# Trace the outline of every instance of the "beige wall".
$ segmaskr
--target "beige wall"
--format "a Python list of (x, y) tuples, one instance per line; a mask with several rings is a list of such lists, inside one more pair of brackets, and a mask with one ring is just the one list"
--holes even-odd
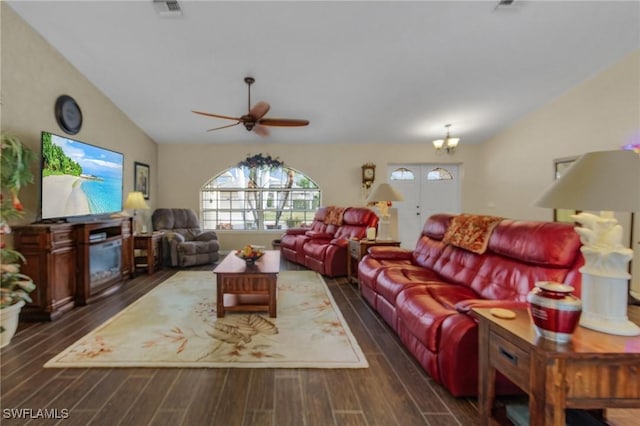
[(535, 200), (553, 180), (553, 159), (579, 155), (590, 151), (619, 149), (622, 145), (640, 137), (640, 52), (639, 50), (598, 75), (574, 88), (556, 100), (522, 119), (495, 137), (483, 143), (484, 160), (477, 178), (466, 182), (474, 187), (466, 191), (474, 197), (468, 202), (477, 211), (518, 218), (552, 220), (552, 210), (531, 206)]
[[(118, 108), (7, 6), (3, 1), (0, 5), (1, 29), (1, 126), (2, 130), (16, 135), (39, 155), (40, 149), (40, 132), (44, 130), (121, 152), (125, 157), (124, 195), (133, 190), (133, 165), (135, 160), (151, 165), (150, 206), (155, 206), (155, 196), (158, 192), (157, 180), (157, 145), (125, 116)], [(67, 135), (60, 129), (54, 115), (54, 105), (58, 96), (63, 94), (71, 95), (80, 106), (83, 116), (83, 124), (79, 133), (73, 136)], [(38, 165), (34, 165), (35, 184), (24, 189), (20, 194), (27, 212), (24, 222), (33, 222), (39, 210), (40, 187)]]
[[(495, 137), (483, 143), (483, 161), (474, 179), (467, 179), (465, 193), (472, 198), (467, 200), (467, 206), (478, 212), (527, 219), (553, 220), (552, 210), (531, 205), (554, 179), (553, 159), (575, 156), (591, 151), (619, 149), (623, 144), (640, 141), (640, 50), (574, 88), (556, 100), (524, 118)], [(634, 235), (630, 236), (629, 214), (618, 215), (626, 231), (625, 241), (634, 241), (633, 280), (632, 287), (640, 296), (640, 205), (635, 218)], [(640, 189), (631, 182), (628, 188), (611, 188), (618, 191), (636, 191)]]

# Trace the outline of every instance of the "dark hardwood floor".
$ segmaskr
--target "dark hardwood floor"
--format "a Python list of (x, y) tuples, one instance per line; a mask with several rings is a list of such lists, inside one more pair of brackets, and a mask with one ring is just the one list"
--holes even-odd
[[(475, 398), (454, 398), (443, 388), (431, 380), (401, 345), (395, 335), (358, 295), (357, 290), (343, 279), (325, 279), (345, 318), (367, 357), (371, 368), (348, 370), (296, 369), (166, 369), (152, 368), (86, 369), (43, 369), (43, 364), (71, 344), (175, 273), (174, 269), (164, 269), (151, 276), (141, 275), (127, 282), (120, 292), (93, 304), (76, 308), (55, 322), (39, 323), (22, 323), (11, 344), (1, 351), (1, 424), (6, 425), (239, 425), (305, 426), (352, 425), (470, 425), (478, 423)], [(611, 424), (622, 426), (636, 423), (640, 410), (609, 410)], [(300, 268), (283, 260), (283, 270)], [(59, 418), (44, 420), (43, 409)], [(10, 418), (19, 413), (33, 418)]]

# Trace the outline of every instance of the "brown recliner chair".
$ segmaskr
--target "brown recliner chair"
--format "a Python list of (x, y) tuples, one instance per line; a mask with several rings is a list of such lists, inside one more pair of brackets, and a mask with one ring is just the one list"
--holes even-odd
[(209, 230), (203, 232), (197, 215), (192, 209), (176, 208), (161, 208), (155, 210), (152, 215), (153, 230), (164, 232), (163, 243), (163, 263), (175, 267), (182, 267), (206, 264), (212, 264), (219, 259), (219, 243), (216, 232)]

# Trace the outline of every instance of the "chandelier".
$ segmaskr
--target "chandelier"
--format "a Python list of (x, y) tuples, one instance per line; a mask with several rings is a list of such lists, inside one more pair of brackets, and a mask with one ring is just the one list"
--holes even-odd
[(433, 144), (437, 151), (445, 150), (449, 154), (453, 154), (459, 142), (460, 138), (450, 138), (450, 131), (451, 124), (447, 124), (446, 127), (447, 131), (445, 139), (433, 140)]

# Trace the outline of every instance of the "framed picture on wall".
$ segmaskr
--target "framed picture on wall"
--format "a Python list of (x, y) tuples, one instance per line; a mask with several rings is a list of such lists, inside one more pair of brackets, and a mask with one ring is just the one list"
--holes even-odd
[[(567, 157), (554, 160), (554, 172), (555, 174), (554, 179), (557, 180), (561, 178), (576, 160), (579, 157), (576, 156), (572, 157)], [(579, 211), (571, 209), (554, 209), (554, 221), (561, 222), (567, 222), (572, 223), (575, 221), (569, 216), (579, 213)]]
[(138, 162), (134, 162), (134, 187), (135, 191), (142, 192), (145, 200), (149, 200), (150, 176), (150, 169), (149, 165), (142, 163)]

